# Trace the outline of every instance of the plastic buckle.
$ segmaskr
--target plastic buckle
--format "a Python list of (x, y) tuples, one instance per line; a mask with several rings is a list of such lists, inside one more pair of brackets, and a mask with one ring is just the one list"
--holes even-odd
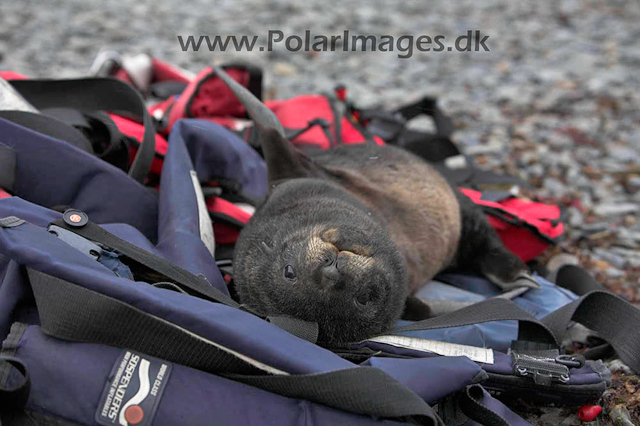
[(553, 383), (558, 383), (565, 384), (569, 382), (570, 378), (570, 373), (567, 365), (557, 362), (556, 359), (540, 356), (536, 356), (520, 353), (511, 349), (512, 366), (514, 373), (519, 376), (528, 377), (532, 378), (535, 384), (545, 386), (549, 386)]
[(55, 225), (48, 225), (47, 231), (56, 236), (69, 245), (85, 254), (94, 260), (98, 260), (102, 252), (102, 248), (96, 244), (70, 231)]

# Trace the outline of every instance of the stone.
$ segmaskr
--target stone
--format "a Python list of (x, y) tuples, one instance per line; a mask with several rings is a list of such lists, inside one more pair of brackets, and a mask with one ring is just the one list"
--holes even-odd
[(615, 253), (609, 250), (597, 247), (594, 250), (595, 255), (599, 258), (609, 263), (615, 267), (620, 269), (624, 269), (626, 267), (628, 262), (626, 258)]
[(640, 209), (640, 205), (633, 203), (618, 203), (614, 204), (602, 203), (604, 204), (599, 204), (594, 207), (594, 212), (598, 215), (602, 216), (619, 215), (629, 214), (633, 213), (637, 213)]
[(605, 270), (605, 275), (610, 278), (616, 279), (625, 276), (624, 272), (616, 268), (610, 267)]

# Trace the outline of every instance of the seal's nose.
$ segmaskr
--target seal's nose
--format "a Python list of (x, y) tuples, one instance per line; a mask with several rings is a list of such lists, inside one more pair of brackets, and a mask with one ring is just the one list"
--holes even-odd
[(322, 268), (323, 282), (325, 279), (330, 281), (337, 282), (342, 276), (341, 272), (339, 271), (337, 267), (336, 262), (333, 263)]

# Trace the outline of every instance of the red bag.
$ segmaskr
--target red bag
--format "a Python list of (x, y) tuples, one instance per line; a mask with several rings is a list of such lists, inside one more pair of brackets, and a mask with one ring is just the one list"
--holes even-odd
[(482, 206), (491, 224), (495, 229), (506, 247), (526, 262), (533, 260), (563, 236), (564, 226), (560, 220), (561, 212), (559, 206), (547, 205), (512, 197), (503, 199), (498, 202), (482, 200), (482, 192), (464, 188), (460, 188), (462, 192), (477, 204)]

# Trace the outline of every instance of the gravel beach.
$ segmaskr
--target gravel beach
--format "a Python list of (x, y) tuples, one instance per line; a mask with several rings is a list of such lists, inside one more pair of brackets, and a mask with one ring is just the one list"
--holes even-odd
[[(50, 0), (46, 1), (0, 1), (0, 70), (12, 70), (34, 77), (65, 77), (86, 75), (93, 60), (102, 48), (130, 54), (145, 52), (194, 72), (210, 64), (241, 60), (264, 67), (266, 95), (274, 98), (332, 90), (336, 83), (345, 84), (353, 101), (360, 106), (380, 105), (389, 108), (428, 95), (438, 96), (441, 107), (454, 119), (457, 129), (455, 140), (481, 167), (517, 175), (531, 183), (538, 199), (564, 207), (568, 238), (545, 258), (561, 253), (571, 253), (612, 291), (640, 305), (640, 43), (640, 2), (632, 1), (563, 0), (558, 2), (460, 1), (351, 2), (296, 1), (122, 1)], [(269, 30), (281, 30), (285, 36), (303, 36), (305, 31), (330, 36), (349, 30), (351, 35), (444, 36), (448, 44), (471, 29), (487, 36), (488, 51), (413, 51), (410, 58), (398, 58), (399, 52), (290, 52), (280, 43), (271, 51), (236, 52), (182, 51), (178, 36), (259, 36), (258, 46), (265, 46)], [(581, 424), (574, 412), (555, 408), (529, 415), (533, 424)], [(623, 374), (620, 387), (634, 383), (626, 395), (608, 394), (610, 401), (624, 399), (636, 417), (640, 406), (640, 385)]]

